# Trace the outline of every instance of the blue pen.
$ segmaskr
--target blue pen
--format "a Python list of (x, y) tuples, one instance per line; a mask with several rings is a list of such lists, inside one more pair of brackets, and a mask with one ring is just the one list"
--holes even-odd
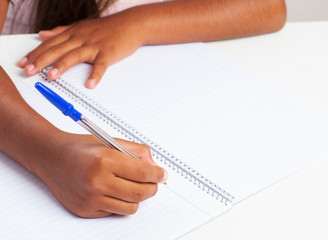
[(107, 146), (115, 149), (131, 157), (139, 160), (139, 158), (132, 153), (105, 132), (75, 109), (73, 105), (65, 100), (49, 88), (43, 84), (39, 82), (35, 83), (35, 88), (47, 99), (55, 106), (65, 115), (68, 116), (96, 137)]

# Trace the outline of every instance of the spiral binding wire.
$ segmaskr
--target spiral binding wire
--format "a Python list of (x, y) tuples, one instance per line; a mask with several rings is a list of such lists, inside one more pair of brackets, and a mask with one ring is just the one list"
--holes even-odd
[(163, 163), (170, 168), (175, 171), (187, 180), (208, 194), (225, 204), (225, 205), (232, 204), (234, 196), (227, 192), (200, 173), (176, 157), (165, 149), (131, 126), (112, 113), (80, 91), (64, 80), (59, 78), (55, 81), (49, 80), (47, 77), (47, 69), (43, 69), (40, 73), (41, 78), (42, 78), (81, 106), (83, 107), (121, 134), (131, 141), (148, 145), (151, 150), (152, 156)]

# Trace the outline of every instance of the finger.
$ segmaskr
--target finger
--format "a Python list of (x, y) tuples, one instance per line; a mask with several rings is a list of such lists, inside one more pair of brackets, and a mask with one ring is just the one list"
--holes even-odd
[(146, 144), (142, 144), (136, 143), (129, 141), (121, 139), (115, 139), (120, 143), (126, 148), (136, 155), (139, 159), (143, 161), (157, 166), (156, 162), (152, 159), (152, 157), (150, 149)]
[(99, 211), (103, 211), (104, 212), (117, 214), (122, 215), (130, 215), (136, 213), (137, 209), (138, 211), (139, 204), (137, 203), (132, 203), (124, 201), (109, 197), (105, 196), (103, 196), (103, 197), (99, 199), (99, 204), (98, 202), (99, 207)]
[(70, 25), (66, 25), (68, 26), (62, 26), (56, 27), (50, 30), (47, 30), (41, 31), (38, 33), (41, 40), (43, 41), (48, 40), (48, 39), (53, 37), (65, 31), (72, 26)]
[(124, 58), (133, 53), (133, 51), (127, 52), (119, 48), (112, 48), (110, 52), (107, 48), (107, 51), (99, 52), (98, 56), (96, 57), (93, 69), (86, 83), (86, 87), (92, 89), (96, 87), (100, 81), (108, 67)]
[(110, 61), (110, 56), (100, 55), (98, 56), (97, 56), (91, 73), (86, 83), (86, 87), (90, 89), (92, 89), (96, 87), (100, 81), (107, 69), (111, 62)]
[(86, 87), (92, 89), (96, 87), (99, 83), (103, 76), (109, 66), (117, 62), (121, 59), (125, 57), (124, 56), (120, 56), (120, 52), (112, 50), (110, 53), (106, 53), (102, 52), (97, 55), (99, 56), (96, 56), (95, 62), (91, 73), (86, 83)]
[(79, 63), (87, 61), (91, 59), (95, 55), (91, 49), (92, 48), (84, 47), (79, 47), (70, 51), (61, 58), (48, 73), (49, 78), (54, 80), (58, 78), (62, 74), (70, 68)]
[(118, 151), (112, 151), (111, 158), (116, 163), (110, 164), (111, 169), (109, 169), (115, 176), (119, 177), (133, 181), (139, 182), (158, 183), (164, 182), (168, 179), (168, 174), (166, 170), (158, 166), (155, 166), (145, 162), (140, 161), (136, 159), (130, 157)]
[(104, 188), (102, 191), (105, 195), (129, 202), (133, 202), (137, 203), (145, 200), (155, 195), (158, 189), (158, 185), (153, 183), (139, 183), (131, 181), (117, 177), (113, 178), (111, 178), (111, 182), (110, 182), (107, 187), (105, 183)]
[(24, 68), (31, 64), (33, 65), (32, 63), (36, 57), (53, 46), (58, 45), (64, 42), (69, 39), (69, 35), (67, 34), (61, 34), (42, 43), (40, 45), (21, 59), (18, 63), (19, 67)]
[(80, 214), (78, 213), (72, 213), (82, 217), (87, 218), (102, 218), (107, 217), (113, 214), (113, 213), (103, 211), (99, 210), (97, 210), (97, 211)]
[[(70, 43), (66, 42), (52, 47), (43, 52), (35, 58), (33, 62), (24, 68), (27, 75), (32, 75), (39, 71), (43, 68), (52, 64), (57, 61), (70, 51), (75, 48), (79, 48), (81, 43), (70, 41)], [(58, 78), (54, 76), (54, 71), (50, 72), (52, 73), (48, 73), (49, 77), (54, 80)], [(34, 65), (31, 67), (29, 66)]]

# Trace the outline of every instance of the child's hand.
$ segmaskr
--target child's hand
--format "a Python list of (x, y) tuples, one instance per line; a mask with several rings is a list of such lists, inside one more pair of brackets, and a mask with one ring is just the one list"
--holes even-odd
[(123, 215), (132, 214), (137, 211), (139, 202), (154, 196), (157, 190), (157, 183), (165, 181), (167, 177), (166, 171), (155, 164), (151, 158), (149, 148), (143, 145), (133, 143), (121, 140), (120, 141), (124, 146), (136, 154), (142, 161), (137, 160), (129, 157), (116, 150), (111, 149), (105, 146), (94, 137), (89, 135), (77, 135), (64, 133), (56, 140), (59, 145), (51, 147), (55, 151), (49, 150), (45, 151), (45, 157), (40, 157), (44, 154), (39, 154), (38, 167), (34, 172), (45, 182), (63, 206), (73, 213), (81, 217), (94, 218), (104, 217), (113, 214), (118, 214)]
[(108, 66), (130, 55), (134, 52), (142, 45), (141, 37), (141, 31), (137, 27), (138, 24), (135, 21), (132, 25), (129, 17), (124, 17), (124, 14), (120, 14), (98, 19), (86, 20), (70, 26), (58, 27), (50, 31), (43, 31), (39, 32), (40, 38), (45, 41), (39, 46), (21, 59), (18, 66), (25, 68), (25, 72), (29, 75), (34, 75), (44, 67), (55, 64), (48, 74), (49, 78), (55, 80), (68, 69), (77, 64), (83, 62), (87, 62), (94, 63), (93, 70), (86, 84), (87, 88), (94, 88), (98, 84), (102, 77)]

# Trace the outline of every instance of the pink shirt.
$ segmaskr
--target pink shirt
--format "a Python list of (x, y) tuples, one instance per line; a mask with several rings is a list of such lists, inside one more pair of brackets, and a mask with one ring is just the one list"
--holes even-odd
[[(37, 0), (12, 0), (9, 6), (5, 23), (1, 35), (12, 34), (19, 34), (30, 33), (31, 23), (35, 22), (35, 11), (37, 4)], [(102, 16), (106, 16), (123, 10), (135, 6), (149, 3), (160, 2), (164, 0), (119, 0), (116, 2), (106, 10), (102, 14)]]

